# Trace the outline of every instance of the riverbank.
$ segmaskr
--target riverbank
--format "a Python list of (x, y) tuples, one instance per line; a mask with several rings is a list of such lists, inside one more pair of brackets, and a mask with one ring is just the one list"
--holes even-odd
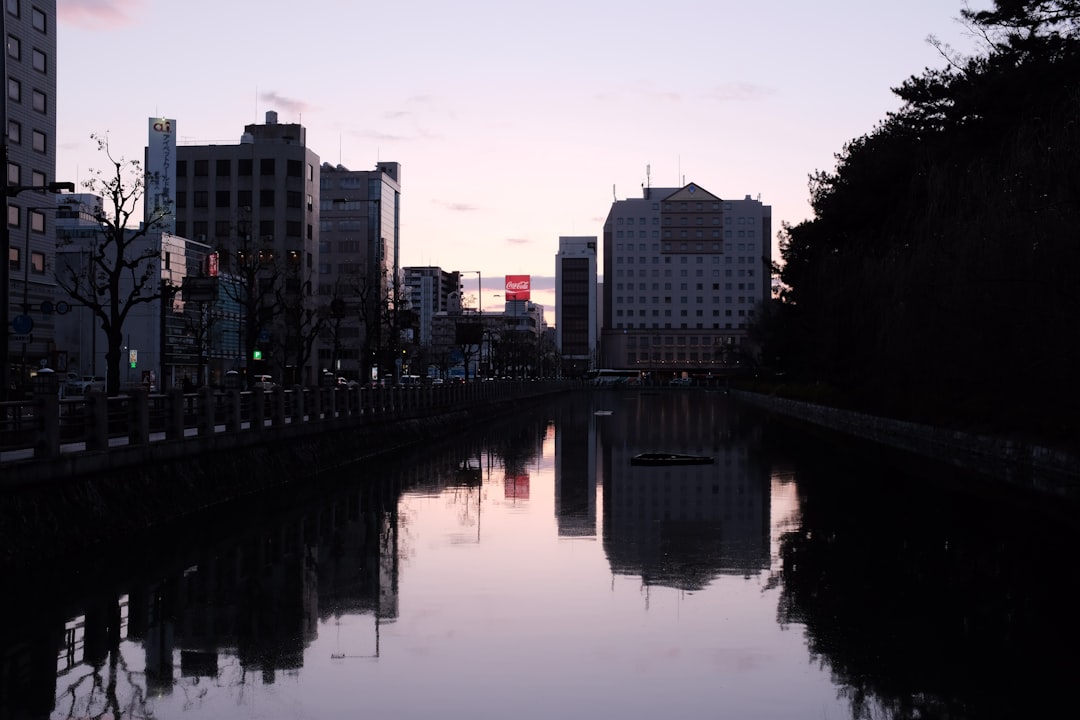
[(934, 459), (968, 470), (993, 477), (1014, 485), (1074, 500), (1080, 500), (1080, 457), (1063, 450), (1016, 438), (978, 434), (939, 428), (924, 424), (894, 419), (777, 396), (742, 390), (733, 390), (732, 395), (741, 401), (756, 407), (852, 436)]

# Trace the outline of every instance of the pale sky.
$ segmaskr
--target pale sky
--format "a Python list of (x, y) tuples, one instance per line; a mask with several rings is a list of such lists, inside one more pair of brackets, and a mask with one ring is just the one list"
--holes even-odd
[[(264, 122), (266, 110), (307, 127), (307, 144), (324, 162), (369, 170), (380, 160), (402, 163), (401, 263), (482, 272), (485, 308), (501, 308), (502, 277), (507, 274), (532, 274), (534, 300), (544, 304), (552, 325), (554, 260), (560, 235), (600, 235), (612, 199), (639, 198), (649, 167), (652, 187), (676, 187), (692, 182), (723, 198), (758, 197), (773, 209), (773, 258), (781, 222), (797, 223), (809, 217), (807, 179), (815, 170), (832, 170), (845, 142), (869, 132), (900, 104), (890, 88), (945, 61), (926, 39), (932, 34), (959, 51), (972, 52), (975, 43), (958, 20), (963, 0), (688, 0), (677, 2), (626, 0), (549, 0), (531, 5), (507, 0), (399, 0), (388, 2), (263, 0), (256, 2), (220, 0), (59, 0), (57, 180), (79, 182), (108, 165), (89, 135), (108, 133), (114, 153), (142, 160), (149, 116), (176, 118), (179, 144), (237, 144), (245, 124)], [(971, 0), (976, 10), (991, 6), (989, 0)]]

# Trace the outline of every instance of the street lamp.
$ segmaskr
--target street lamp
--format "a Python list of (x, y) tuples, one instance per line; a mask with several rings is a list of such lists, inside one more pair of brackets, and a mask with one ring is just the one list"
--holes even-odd
[[(70, 182), (53, 182), (43, 185), (32, 186), (16, 185), (8, 185), (4, 192), (4, 216), (0, 221), (0, 329), (0, 399), (8, 400), (10, 392), (10, 367), (9, 350), (10, 328), (10, 228), (7, 214), (9, 200), (25, 191), (49, 191), (57, 194), (63, 190), (74, 192), (76, 186)], [(3, 134), (2, 148), (0, 146), (0, 162), (7, 164), (6, 123), (0, 130)]]

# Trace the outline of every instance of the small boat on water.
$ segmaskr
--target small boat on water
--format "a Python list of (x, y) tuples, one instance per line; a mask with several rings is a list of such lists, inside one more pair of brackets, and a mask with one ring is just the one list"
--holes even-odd
[(667, 465), (691, 465), (712, 464), (714, 461), (713, 457), (696, 455), (672, 453), (642, 453), (632, 457), (630, 461), (630, 465), (660, 466)]

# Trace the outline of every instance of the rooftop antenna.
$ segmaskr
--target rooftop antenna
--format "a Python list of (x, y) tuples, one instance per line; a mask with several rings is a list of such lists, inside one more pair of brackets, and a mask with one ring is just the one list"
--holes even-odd
[(651, 188), (651, 165), (647, 163), (646, 170), (646, 176), (647, 178), (646, 185)]
[(613, 198), (613, 202), (617, 201), (616, 191), (615, 188), (615, 184), (613, 184), (612, 187)]

